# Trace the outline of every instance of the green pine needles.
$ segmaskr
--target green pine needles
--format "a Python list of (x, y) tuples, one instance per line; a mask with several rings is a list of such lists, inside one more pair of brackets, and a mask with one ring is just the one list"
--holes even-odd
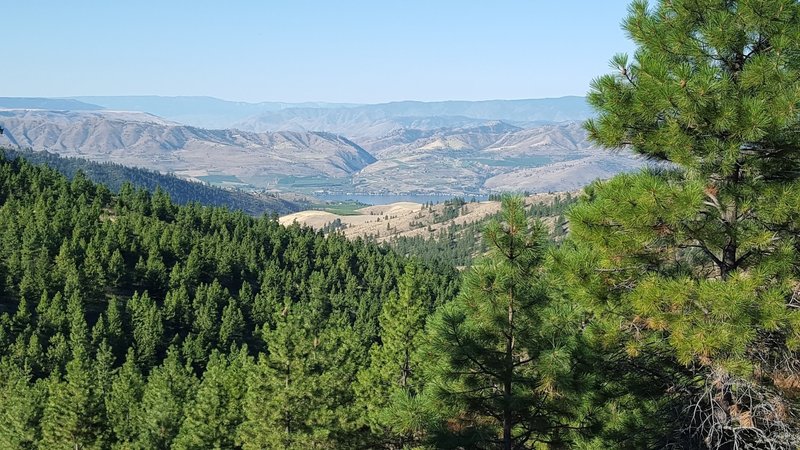
[(652, 5), (635, 0), (623, 25), (638, 47), (634, 55), (613, 57), (614, 73), (596, 79), (588, 98), (598, 115), (585, 124), (591, 140), (602, 147), (631, 150), (654, 162), (647, 170), (593, 183), (567, 211), (555, 243), (533, 215), (539, 210), (519, 197), (503, 196), (501, 214), (484, 229), (482, 250), (472, 241), (460, 252), (441, 253), (434, 247), (418, 254), (482, 255), (460, 273), (438, 256), (436, 266), (400, 255), (389, 247), (322, 233), (222, 209), (176, 205), (161, 191), (151, 194), (126, 185), (116, 194), (78, 174), (70, 181), (47, 168), (0, 156), (0, 449), (138, 449), (142, 448), (299, 449), (661, 449), (800, 449), (800, 84), (800, 3), (794, 0), (660, 0)]
[(503, 197), (501, 219), (491, 222), (484, 235), (491, 252), (466, 274), (463, 291), (456, 301), (444, 307), (432, 325), (431, 344), (436, 360), (433, 387), (437, 399), (450, 415), (438, 432), (438, 446), (468, 446), (474, 448), (528, 448), (536, 443), (563, 444), (573, 416), (569, 391), (574, 380), (573, 357), (577, 342), (575, 315), (558, 303), (541, 267), (547, 247), (545, 228), (539, 223), (529, 224), (523, 199), (519, 197)]
[(580, 253), (561, 260), (572, 274), (569, 285), (575, 295), (592, 309), (594, 332), (607, 348), (623, 347), (626, 356), (634, 359), (650, 353), (680, 365), (680, 375), (668, 374), (672, 392), (683, 392), (684, 412), (675, 438), (684, 445), (702, 445), (711, 448), (740, 448), (749, 444), (762, 448), (794, 448), (798, 443), (798, 425), (793, 411), (797, 390), (798, 363), (797, 354), (800, 344), (800, 312), (795, 301), (798, 278), (797, 222), (793, 211), (799, 210), (800, 115), (800, 6), (794, 1), (729, 1), (673, 0), (650, 5), (635, 0), (623, 25), (638, 47), (633, 59), (617, 55), (611, 62), (617, 73), (598, 78), (588, 98), (600, 115), (585, 124), (593, 142), (612, 148), (626, 147), (665, 166), (593, 185), (571, 215), (571, 240)]

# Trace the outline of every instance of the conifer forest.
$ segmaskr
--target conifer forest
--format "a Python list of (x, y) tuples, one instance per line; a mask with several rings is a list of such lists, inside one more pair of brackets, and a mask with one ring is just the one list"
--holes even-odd
[(452, 259), (423, 239), (384, 244), (277, 222), (276, 215), (256, 216), (224, 207), (172, 201), (164, 190), (94, 183), (80, 170), (67, 176), (10, 151), (0, 158), (0, 449), (799, 449), (800, 438), (800, 3), (794, 0), (634, 0), (622, 25), (636, 46), (635, 54), (612, 56), (612, 72), (594, 79), (587, 98), (597, 114), (583, 124), (592, 142), (611, 151), (626, 147), (650, 161), (648, 168), (594, 183), (550, 213), (563, 214), (564, 229), (554, 234), (517, 195), (503, 195), (501, 213), (474, 230), (451, 234)]

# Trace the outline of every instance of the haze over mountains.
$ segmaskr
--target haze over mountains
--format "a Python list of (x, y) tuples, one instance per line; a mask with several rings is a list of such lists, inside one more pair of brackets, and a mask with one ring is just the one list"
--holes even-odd
[(4, 143), (90, 159), (144, 167), (222, 185), (288, 191), (343, 193), (436, 193), (466, 195), (512, 190), (538, 192), (576, 189), (593, 180), (640, 167), (644, 163), (624, 153), (614, 154), (591, 146), (579, 123), (592, 113), (582, 97), (566, 97), (555, 99), (428, 102), (399, 102), (370, 105), (312, 103), (297, 104), (273, 102), (257, 103), (232, 102), (206, 97), (82, 97), (70, 99), (0, 98), (0, 121), (7, 130)]
[(277, 111), (268, 111), (232, 125), (238, 128), (255, 131), (294, 130), (323, 130), (347, 135), (354, 138), (384, 135), (398, 129), (431, 129), (451, 127), (470, 127), (479, 126), (488, 121), (500, 120), (512, 124), (524, 126), (566, 121), (579, 121), (590, 117), (591, 112), (583, 97), (565, 97), (556, 99), (514, 100), (496, 100), (472, 102), (460, 101), (436, 102), (415, 102), (409, 101), (341, 108), (289, 108)]
[[(548, 99), (424, 102), (408, 101), (364, 105), (360, 104), (311, 102), (300, 103), (268, 102), (252, 103), (227, 101), (209, 97), (110, 96), (84, 96), (71, 99), (104, 109), (145, 112), (184, 124), (207, 128), (235, 128), (251, 131), (328, 131), (353, 137), (361, 135), (377, 135), (396, 128), (434, 128), (472, 125), (488, 120), (500, 120), (515, 124), (530, 124), (545, 122), (580, 121), (591, 116), (591, 110), (582, 97), (572, 96)], [(0, 107), (6, 107), (4, 99), (0, 97)]]
[(356, 104), (314, 102), (297, 103), (269, 102), (254, 103), (227, 101), (211, 97), (195, 96), (169, 97), (155, 96), (86, 96), (73, 98), (74, 100), (96, 105), (103, 109), (146, 112), (179, 122), (183, 124), (207, 128), (231, 128), (238, 122), (261, 113), (291, 108), (334, 108), (356, 106)]

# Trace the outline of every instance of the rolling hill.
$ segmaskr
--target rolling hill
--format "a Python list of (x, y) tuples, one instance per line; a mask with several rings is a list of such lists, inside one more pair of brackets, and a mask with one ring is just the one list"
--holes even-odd
[[(0, 109), (0, 122), (7, 131), (0, 139), (0, 145), (51, 151), (61, 155), (146, 168), (226, 187), (260, 190), (294, 191), (303, 193), (436, 194), (471, 195), (505, 191), (551, 192), (577, 189), (596, 178), (603, 178), (642, 167), (645, 162), (624, 152), (611, 153), (592, 147), (578, 121), (559, 122), (564, 118), (581, 119), (590, 113), (581, 96), (555, 99), (471, 102), (399, 102), (372, 105), (259, 103), (228, 102), (206, 97), (82, 97), (78, 99), (6, 99), (6, 105), (23, 105), (27, 107)], [(256, 111), (263, 111), (241, 122), (241, 128), (281, 130), (256, 132), (237, 129), (209, 129), (180, 124), (176, 119), (195, 113), (207, 120), (245, 116)], [(73, 105), (78, 110), (51, 110), (34, 108)], [(159, 110), (164, 117), (136, 110)], [(122, 112), (113, 108), (134, 109)]]
[(362, 141), (365, 148), (375, 155), (378, 161), (358, 171), (353, 177), (353, 184), (359, 192), (401, 192), (466, 194), (505, 191), (552, 192), (578, 189), (597, 178), (607, 178), (619, 172), (635, 170), (643, 166), (646, 162), (625, 152), (614, 154), (591, 146), (581, 125), (574, 122), (548, 125), (525, 129), (501, 122), (493, 122), (477, 127), (431, 130), (399, 130), (378, 139)]
[(84, 111), (0, 110), (0, 120), (6, 129), (4, 137), (11, 145), (38, 150), (48, 150), (64, 156), (80, 157), (95, 161), (108, 161), (182, 175), (208, 181), (209, 177), (223, 177), (232, 185), (267, 186), (279, 178), (289, 176), (321, 176), (333, 178), (346, 177), (376, 160), (370, 154), (348, 139), (334, 134), (321, 132), (290, 132), (256, 133), (233, 130), (211, 130), (181, 125), (149, 114), (134, 112)]

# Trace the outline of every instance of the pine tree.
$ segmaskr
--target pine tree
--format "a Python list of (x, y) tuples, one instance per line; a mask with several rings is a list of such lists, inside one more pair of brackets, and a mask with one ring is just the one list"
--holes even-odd
[(416, 265), (409, 264), (399, 282), (399, 296), (392, 292), (388, 300), (384, 303), (380, 317), (380, 329), (381, 343), (374, 345), (370, 351), (369, 365), (358, 374), (358, 382), (355, 387), (357, 398), (362, 409), (363, 418), (384, 446), (402, 448), (418, 439), (424, 425), (421, 421), (423, 415), (416, 400), (421, 391), (421, 373), (424, 363), (416, 358), (427, 314), (427, 305), (431, 304), (430, 293), (426, 291), (417, 278), (419, 276)]
[(122, 307), (117, 297), (112, 297), (109, 301), (104, 315), (106, 326), (106, 334), (108, 341), (115, 353), (121, 357), (125, 353), (124, 330), (124, 320)]
[(354, 332), (342, 324), (320, 332), (307, 320), (308, 312), (302, 305), (287, 303), (282, 311), (277, 313), (275, 329), (265, 329), (264, 338), (268, 348), (267, 354), (261, 356), (249, 374), (245, 402), (246, 418), (239, 431), (241, 445), (246, 449), (275, 448), (328, 448), (348, 438), (349, 428), (353, 422), (351, 385), (355, 376), (355, 365), (360, 361)]
[(70, 358), (70, 349), (64, 334), (58, 332), (49, 338), (48, 346), (46, 352), (45, 372), (50, 373), (57, 371), (63, 371)]
[[(574, 288), (573, 295), (591, 310), (594, 318), (588, 329), (609, 355), (627, 355), (619, 363), (640, 366), (664, 379), (663, 386), (686, 407), (673, 426), (676, 440), (715, 447), (798, 445), (798, 426), (790, 417), (791, 406), (785, 397), (795, 395), (797, 388), (781, 382), (798, 367), (797, 352), (800, 347), (800, 312), (795, 305), (799, 255), (795, 245), (800, 207), (800, 140), (797, 107), (800, 102), (800, 4), (792, 0), (759, 1), (662, 0), (653, 7), (635, 0), (623, 25), (638, 47), (632, 61), (625, 55), (616, 55), (611, 62), (618, 72), (595, 79), (589, 99), (599, 115), (585, 125), (593, 142), (611, 148), (627, 147), (652, 160), (669, 163), (661, 167), (595, 184), (569, 216), (574, 248), (558, 264), (570, 268), (566, 284)], [(735, 432), (740, 426), (753, 430)]]
[(35, 449), (40, 437), (40, 424), (44, 399), (42, 393), (41, 384), (34, 386), (30, 379), (30, 375), (17, 367), (9, 364), (0, 364), (0, 448), (31, 450)]
[(74, 292), (69, 299), (67, 306), (67, 313), (69, 317), (69, 336), (70, 346), (73, 353), (78, 352), (81, 358), (88, 354), (89, 336), (88, 326), (85, 319), (83, 302), (79, 292)]
[(215, 351), (211, 356), (192, 404), (187, 408), (187, 412), (173, 446), (177, 449), (237, 448), (235, 441), (237, 428), (244, 420), (243, 400), (246, 389), (246, 378), (252, 364), (252, 359), (247, 354), (246, 348), (242, 348), (237, 352), (232, 352), (228, 358)]
[(142, 396), (138, 437), (138, 445), (145, 448), (170, 448), (176, 436), (190, 401), (194, 398), (197, 381), (189, 367), (182, 365), (178, 357), (178, 352), (174, 349), (170, 349), (167, 356), (162, 365), (155, 367), (148, 378)]
[(140, 408), (145, 382), (143, 377), (135, 363), (135, 356), (132, 348), (128, 353), (124, 363), (112, 381), (110, 392), (105, 398), (105, 404), (108, 415), (109, 428), (113, 432), (114, 440), (124, 446), (130, 446), (137, 438), (142, 417), (140, 413)]
[(66, 368), (66, 376), (63, 381), (55, 376), (48, 380), (48, 397), (41, 424), (42, 430), (42, 439), (40, 447), (48, 448), (83, 449), (101, 448), (105, 445), (104, 441), (106, 427), (103, 400), (97, 389), (97, 383), (85, 350), (80, 344), (77, 345), (73, 342), (81, 342), (76, 338), (70, 338), (73, 343), (73, 356)]
[(229, 348), (233, 343), (241, 344), (246, 324), (237, 300), (233, 297), (229, 297), (229, 303), (224, 308), (221, 320), (219, 342), (221, 348)]
[(133, 328), (133, 334), (137, 359), (138, 363), (144, 367), (151, 367), (155, 364), (158, 352), (163, 342), (164, 329), (161, 311), (155, 302), (154, 302), (146, 292), (142, 294), (135, 293), (128, 303), (128, 307), (130, 311)]
[(112, 432), (109, 420), (109, 416), (106, 400), (110, 395), (113, 383), (115, 358), (112, 349), (105, 339), (97, 346), (97, 350), (91, 370), (94, 384), (92, 389), (92, 393), (99, 404), (97, 407), (101, 412), (101, 423), (99, 427), (98, 434), (100, 441), (106, 443), (110, 441), (112, 437)]
[(487, 257), (477, 262), (466, 276), (463, 289), (457, 300), (443, 307), (433, 321), (430, 339), (434, 358), (440, 361), (432, 370), (435, 377), (434, 392), (441, 403), (450, 410), (449, 425), (439, 430), (441, 446), (458, 444), (479, 448), (532, 448), (535, 443), (562, 444), (567, 438), (561, 430), (575, 425), (570, 400), (573, 354), (577, 346), (577, 319), (573, 311), (560, 305), (541, 269), (546, 246), (546, 230), (540, 222), (529, 225), (523, 198), (503, 196), (500, 218), (487, 226), (484, 236), (491, 250)]
[(49, 332), (53, 332), (60, 331), (65, 332), (67, 329), (67, 324), (66, 303), (61, 292), (56, 292), (51, 299), (44, 292), (38, 306), (37, 304), (37, 313), (39, 317), (39, 321), (40, 327)]
[(125, 279), (126, 273), (125, 261), (119, 249), (115, 249), (111, 256), (108, 266), (107, 272), (108, 280), (112, 286), (116, 288), (120, 287)]
[(273, 330), (265, 329), (264, 337), (269, 349), (268, 356), (262, 355), (248, 378), (248, 387), (245, 403), (246, 419), (241, 428), (242, 443), (244, 449), (273, 448), (300, 448), (309, 446), (314, 440), (312, 436), (314, 431), (308, 421), (312, 416), (314, 408), (312, 368), (312, 356), (314, 352), (314, 340), (308, 325), (303, 322), (302, 313), (293, 310), (298, 306), (287, 304), (276, 320), (278, 326)]
[(26, 298), (22, 296), (17, 306), (17, 310), (12, 320), (13, 325), (15, 332), (20, 332), (27, 327), (31, 325), (32, 314)]
[(188, 327), (192, 322), (192, 314), (188, 291), (185, 286), (181, 286), (167, 292), (164, 302), (164, 318), (176, 328)]

